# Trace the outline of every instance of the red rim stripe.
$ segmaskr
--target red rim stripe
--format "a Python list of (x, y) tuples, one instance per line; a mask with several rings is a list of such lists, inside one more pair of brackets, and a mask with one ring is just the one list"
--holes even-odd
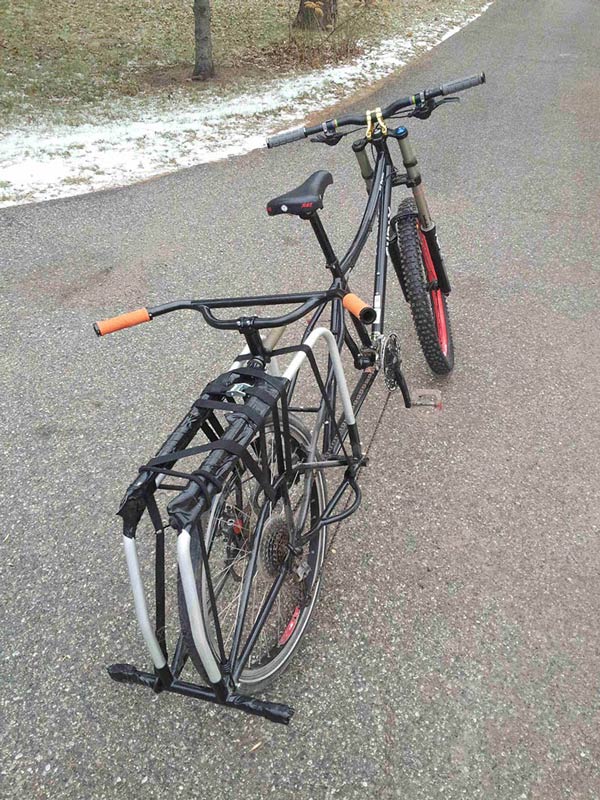
[[(448, 336), (445, 311), (442, 292), (438, 288), (431, 291), (431, 298), (438, 340), (439, 345), (445, 357), (448, 353)], [(437, 282), (437, 276), (426, 238), (422, 231), (418, 229), (421, 247), (428, 283)]]

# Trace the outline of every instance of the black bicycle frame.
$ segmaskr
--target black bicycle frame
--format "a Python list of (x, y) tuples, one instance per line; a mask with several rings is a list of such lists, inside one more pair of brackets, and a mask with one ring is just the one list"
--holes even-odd
[[(390, 216), (391, 193), (395, 170), (386, 140), (382, 138), (374, 140), (373, 145), (377, 154), (368, 198), (359, 227), (346, 253), (339, 263), (339, 277), (334, 279), (330, 292), (347, 285), (347, 277), (356, 264), (369, 238), (376, 215), (379, 219), (377, 238), (373, 295), (373, 306), (377, 315), (370, 332), (362, 322), (352, 317), (352, 322), (363, 349), (373, 351), (377, 337), (383, 335), (386, 285), (387, 277), (387, 241)], [(353, 389), (352, 396), (354, 412), (358, 414), (377, 375), (376, 367), (372, 362), (361, 375)], [(343, 343), (355, 342), (347, 329), (340, 302), (333, 301), (330, 328), (341, 350)], [(335, 381), (332, 365), (329, 363), (326, 383), (327, 401), (329, 406), (335, 410)], [(335, 445), (330, 423), (325, 429), (322, 446), (323, 452), (327, 452), (334, 446), (334, 453), (340, 452), (341, 441)], [(303, 337), (303, 342), (316, 326), (324, 309), (324, 305), (313, 317)], [(323, 416), (325, 403), (323, 399), (315, 430), (319, 429), (327, 420)], [(324, 252), (326, 245), (319, 241)]]
[[(255, 366), (265, 367), (270, 357), (264, 350), (260, 330), (290, 325), (310, 313), (314, 312), (302, 339), (303, 344), (315, 328), (327, 306), (331, 303), (329, 327), (341, 351), (345, 342), (357, 354), (362, 350), (374, 354), (376, 341), (383, 334), (387, 272), (387, 243), (390, 218), (391, 193), (396, 174), (386, 138), (378, 135), (371, 143), (376, 153), (376, 158), (368, 198), (359, 227), (346, 253), (339, 263), (316, 211), (309, 219), (333, 276), (333, 281), (328, 290), (323, 291), (177, 302), (169, 303), (149, 309), (151, 318), (182, 309), (199, 310), (208, 324), (217, 329), (228, 330), (236, 329), (245, 336)], [(355, 266), (371, 233), (376, 215), (379, 219), (378, 225), (373, 296), (373, 307), (377, 313), (370, 332), (365, 324), (352, 316), (352, 323), (360, 342), (360, 348), (354, 341), (345, 321), (342, 300), (347, 288), (347, 277)], [(322, 452), (329, 452), (334, 445), (333, 421), (327, 411), (336, 410), (336, 385), (332, 366), (329, 362), (325, 382), (326, 396), (322, 399), (315, 428), (319, 430), (324, 426)], [(221, 309), (282, 305), (287, 305), (300, 302), (299, 307), (288, 313), (273, 317), (250, 316), (227, 320), (216, 317), (213, 311)], [(362, 373), (352, 392), (355, 414), (357, 415), (376, 376), (377, 368), (372, 357), (370, 363), (363, 359)], [(295, 385), (295, 378), (289, 388), (288, 395), (291, 400)], [(339, 441), (335, 447), (339, 450)]]

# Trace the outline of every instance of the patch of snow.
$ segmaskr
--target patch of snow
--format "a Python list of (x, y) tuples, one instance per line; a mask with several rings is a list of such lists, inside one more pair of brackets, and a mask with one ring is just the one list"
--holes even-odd
[(136, 98), (123, 101), (116, 108), (119, 120), (100, 119), (78, 126), (43, 124), (0, 132), (0, 207), (57, 198), (126, 184), (181, 168), (242, 154), (263, 146), (267, 135), (273, 133), (273, 119), (277, 117), (279, 129), (301, 120), (310, 113), (338, 102), (356, 90), (390, 74), (416, 55), (444, 41), (484, 12), (492, 3), (487, 1), (475, 14), (459, 9), (431, 24), (414, 25), (412, 38), (395, 36), (367, 49), (361, 56), (349, 63), (301, 75), (276, 79), (238, 94), (224, 97), (211, 90), (193, 98), (180, 91), (166, 108), (162, 98)]

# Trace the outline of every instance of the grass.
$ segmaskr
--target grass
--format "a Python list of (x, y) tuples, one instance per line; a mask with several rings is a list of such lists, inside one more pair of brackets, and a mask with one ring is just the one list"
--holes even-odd
[[(193, 59), (193, 0), (0, 0), (0, 127), (13, 120), (34, 121), (40, 113), (50, 111), (77, 112), (88, 105), (145, 92), (165, 92), (185, 85), (191, 91), (202, 91), (202, 87), (189, 81)], [(290, 24), (297, 9), (297, 0), (213, 0), (213, 44), (218, 80), (225, 83), (258, 73), (274, 74), (300, 66), (316, 66), (356, 53), (358, 37), (374, 38), (405, 23), (407, 9), (447, 4), (447, 0), (339, 0), (339, 30), (332, 36), (294, 32)]]

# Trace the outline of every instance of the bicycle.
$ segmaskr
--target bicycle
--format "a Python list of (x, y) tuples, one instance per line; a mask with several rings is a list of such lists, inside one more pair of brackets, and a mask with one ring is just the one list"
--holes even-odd
[[(450, 286), (423, 188), (419, 167), (405, 127), (388, 128), (386, 120), (410, 117), (426, 119), (443, 103), (456, 100), (455, 94), (486, 82), (484, 73), (399, 99), (389, 106), (278, 134), (267, 140), (269, 148), (308, 138), (332, 147), (366, 123), (366, 134), (352, 144), (369, 195), (360, 225), (344, 257), (338, 261), (319, 216), (326, 187), (334, 181), (329, 171), (317, 171), (300, 186), (267, 204), (268, 215), (290, 214), (310, 221), (333, 279), (328, 290), (301, 293), (172, 302), (94, 323), (100, 336), (182, 309), (198, 311), (213, 329), (240, 331), (246, 345), (228, 371), (209, 383), (154, 458), (141, 467), (117, 511), (123, 520), (123, 540), (138, 623), (155, 669), (147, 673), (124, 663), (107, 668), (113, 680), (149, 686), (156, 692), (168, 691), (235, 708), (287, 724), (294, 711), (288, 706), (250, 696), (285, 669), (303, 636), (317, 601), (328, 544), (328, 529), (353, 514), (362, 500), (357, 476), (367, 462), (355, 419), (380, 371), (389, 390), (400, 389), (406, 407), (412, 406), (395, 334), (383, 335), (388, 251), (412, 314), (424, 355), (433, 371), (444, 374), (453, 369), (454, 353), (446, 300)], [(171, 661), (168, 655), (165, 630), (165, 532), (169, 527), (177, 533), (179, 638)], [(136, 529), (146, 513), (155, 531), (155, 624), (150, 621), (136, 548)], [(369, 305), (349, 290), (348, 279), (378, 217), (373, 303)], [(308, 406), (298, 395), (299, 370), (308, 361), (319, 399)], [(223, 319), (220, 310), (295, 305), (292, 310), (273, 316), (245, 315)], [(311, 315), (299, 344), (278, 345), (287, 327)], [(391, 217), (391, 193), (394, 186), (408, 187), (414, 195)], [(341, 358), (345, 346), (359, 376), (350, 392)], [(207, 687), (180, 679), (188, 658), (208, 683)], [(327, 346), (327, 367), (322, 373), (314, 351), (318, 341)], [(389, 140), (398, 141), (404, 172), (394, 168)], [(167, 524), (156, 498), (164, 492), (177, 492), (167, 505)], [(329, 493), (324, 471), (338, 469), (335, 488)], [(179, 463), (199, 456), (196, 467), (186, 470)], [(320, 322), (328, 308), (329, 325)]]

